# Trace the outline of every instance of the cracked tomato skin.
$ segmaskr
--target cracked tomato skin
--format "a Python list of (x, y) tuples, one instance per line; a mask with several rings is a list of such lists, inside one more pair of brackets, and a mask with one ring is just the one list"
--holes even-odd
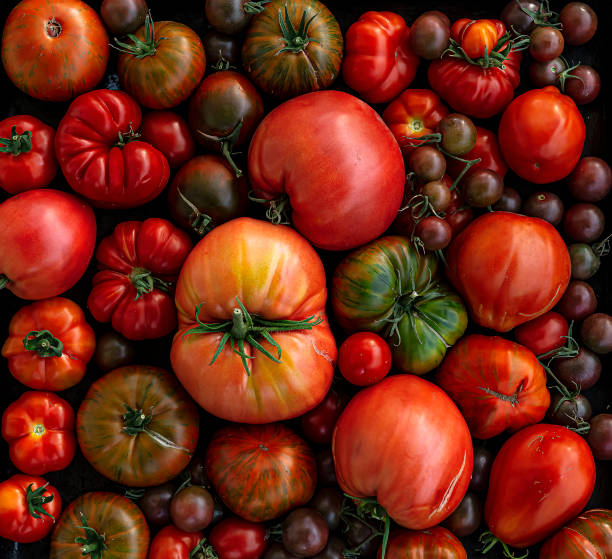
[[(183, 265), (177, 285), (175, 302), (178, 310), (179, 329), (172, 343), (171, 360), (174, 372), (192, 397), (207, 411), (226, 420), (249, 423), (265, 423), (297, 417), (313, 408), (323, 400), (331, 385), (337, 350), (325, 313), (327, 295), (325, 275), (321, 260), (307, 241), (291, 228), (245, 217), (232, 220), (215, 228), (196, 245)], [(312, 328), (288, 332), (276, 332), (271, 335), (282, 350), (280, 363), (275, 363), (245, 341), (245, 353), (255, 358), (249, 360), (250, 375), (246, 372), (240, 356), (233, 351), (228, 340), (212, 365), (212, 361), (224, 332), (187, 334), (188, 329), (198, 326), (195, 307), (200, 305), (199, 320), (206, 325), (231, 321), (237, 305), (237, 297), (249, 313), (265, 320), (304, 320), (310, 317), (320, 317), (323, 321)], [(268, 351), (277, 354), (277, 348), (260, 336), (257, 340)]]
[(589, 446), (581, 436), (564, 427), (545, 424), (538, 424), (524, 428), (505, 442), (493, 462), (484, 512), (485, 521), (493, 535), (511, 547), (524, 548), (544, 540), (573, 518), (584, 508), (592, 494), (595, 482), (595, 463)]
[(473, 334), (464, 337), (450, 350), (436, 373), (435, 382), (446, 391), (460, 409), (470, 429), (472, 436), (478, 439), (488, 439), (507, 430), (514, 431), (543, 420), (550, 403), (550, 394), (546, 386), (547, 378), (544, 370), (533, 353), (523, 346), (500, 337)]
[[(467, 553), (458, 538), (449, 530), (440, 526), (436, 526), (427, 530), (417, 531), (399, 529), (391, 532), (386, 550), (386, 558), (391, 559), (467, 559)], [(377, 559), (382, 559), (382, 545), (378, 552)]]

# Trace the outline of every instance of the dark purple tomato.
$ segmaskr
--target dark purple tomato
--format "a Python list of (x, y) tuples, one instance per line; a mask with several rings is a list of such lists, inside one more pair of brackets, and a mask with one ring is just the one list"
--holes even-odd
[(533, 59), (542, 62), (553, 60), (562, 54), (564, 47), (564, 38), (562, 33), (556, 28), (549, 26), (537, 26), (530, 34), (530, 42), (529, 51)]
[(587, 243), (597, 240), (602, 234), (605, 228), (605, 218), (604, 214), (600, 208), (592, 203), (581, 202), (569, 207), (565, 213), (563, 220), (563, 229), (566, 236), (572, 240)]
[(571, 278), (585, 280), (591, 278), (599, 269), (601, 260), (598, 254), (596, 254), (592, 247), (585, 243), (573, 243), (568, 246), (568, 251), (570, 256), (571, 266)]
[(559, 19), (562, 26), (562, 30), (566, 43), (570, 45), (582, 45), (589, 41), (594, 35), (597, 29), (598, 19), (596, 14), (591, 7), (584, 3), (580, 2), (570, 2), (563, 7), (560, 13)]
[(577, 395), (573, 400), (564, 400), (562, 394), (556, 390), (551, 395), (551, 403), (546, 418), (546, 422), (569, 427), (576, 427), (584, 422), (588, 422), (592, 414), (592, 409), (589, 400), (582, 394)]
[(575, 357), (560, 358), (553, 360), (551, 367), (555, 375), (565, 386), (571, 390), (585, 390), (590, 388), (596, 384), (600, 377), (602, 369), (601, 361), (599, 357), (587, 348), (581, 347)]
[(560, 313), (569, 321), (580, 321), (596, 311), (597, 305), (597, 297), (592, 287), (587, 283), (581, 280), (571, 280), (564, 294), (558, 303), (556, 309)]
[(501, 19), (509, 31), (513, 29), (520, 34), (527, 34), (535, 28), (535, 24), (533, 18), (527, 12), (537, 13), (541, 3), (527, 0), (520, 0), (520, 7), (515, 0), (510, 0), (501, 13)]
[(122, 36), (135, 31), (144, 24), (146, 15), (148, 12), (148, 7), (145, 0), (103, 0), (100, 9), (101, 16), (106, 26), (113, 35), (118, 36)]
[(304, 436), (310, 441), (319, 444), (325, 444), (330, 443), (336, 422), (347, 402), (347, 397), (339, 393), (331, 389), (321, 403), (301, 417), (301, 425)]
[(493, 460), (493, 454), (488, 450), (480, 446), (475, 446), (473, 450), (473, 469), (469, 488), (470, 490), (482, 493), (487, 492), (489, 476)]
[(313, 509), (307, 508), (298, 508), (289, 513), (282, 525), (282, 539), (283, 545), (287, 551), (299, 557), (310, 557), (322, 551), (327, 544), (329, 533), (328, 527), (324, 519), (320, 513)]
[(342, 509), (344, 499), (343, 495), (338, 489), (331, 487), (324, 487), (316, 491), (308, 506), (316, 510), (322, 515), (328, 526), (330, 531), (336, 530), (340, 524), (340, 516)]
[(313, 559), (346, 559), (345, 551), (347, 547), (345, 543), (338, 536), (331, 535), (328, 540), (327, 544), (323, 551), (314, 556)]
[(409, 41), (413, 51), (418, 56), (427, 60), (431, 60), (439, 58), (448, 46), (450, 37), (450, 25), (440, 16), (440, 12), (425, 12), (418, 17), (413, 23), (410, 29)]
[(170, 503), (176, 489), (175, 485), (171, 483), (167, 483), (159, 486), (147, 488), (138, 503), (148, 523), (154, 525), (163, 526), (171, 523), (170, 508)]
[(502, 195), (504, 187), (503, 181), (499, 174), (490, 169), (477, 168), (467, 175), (461, 182), (461, 192), (466, 201), (470, 206), (478, 208), (483, 208), (491, 206), (497, 202)]
[(597, 71), (589, 65), (580, 65), (572, 70), (565, 81), (564, 88), (565, 94), (572, 98), (577, 105), (581, 105), (590, 103), (598, 97), (601, 87), (601, 80)]
[(443, 522), (443, 526), (447, 528), (458, 537), (464, 537), (473, 534), (479, 527), (482, 521), (483, 507), (480, 497), (472, 491), (468, 491), (458, 506), (450, 516)]
[(590, 423), (591, 427), (586, 439), (592, 451), (595, 458), (602, 460), (612, 460), (612, 414), (604, 414), (597, 415), (591, 419)]
[(541, 191), (532, 194), (524, 201), (522, 210), (525, 215), (532, 217), (537, 217), (549, 222), (556, 227), (561, 221), (563, 216), (564, 208), (562, 200), (555, 194), (551, 192)]
[(318, 451), (315, 456), (317, 468), (317, 483), (321, 486), (334, 486), (337, 482), (335, 473), (335, 469), (332, 452), (330, 448), (325, 448), (325, 449)]
[(582, 324), (580, 330), (580, 336), (583, 343), (594, 352), (600, 355), (612, 352), (612, 316), (604, 313), (594, 313), (586, 318)]
[(532, 61), (529, 67), (529, 77), (531, 82), (535, 87), (540, 88), (550, 85), (556, 85), (559, 79), (559, 75), (568, 67), (560, 56), (551, 60), (545, 61)]
[(204, 36), (202, 40), (205, 52), (207, 65), (217, 71), (229, 69), (236, 69), (240, 68), (241, 62), (241, 44), (240, 39), (235, 36), (225, 34), (212, 29)]
[(254, 14), (261, 12), (264, 9), (265, 1), (250, 0), (206, 0), (205, 9), (206, 18), (212, 27), (221, 32), (229, 35), (233, 35), (239, 33), (246, 28)]
[(569, 192), (572, 196), (578, 200), (588, 202), (596, 202), (601, 200), (607, 196), (612, 186), (612, 171), (609, 165), (603, 160), (597, 157), (584, 157), (578, 163), (567, 179)]
[(515, 213), (520, 212), (522, 201), (520, 195), (514, 188), (505, 186), (501, 196), (497, 202), (493, 206), (494, 211), (505, 211)]
[(472, 150), (476, 142), (477, 134), (476, 128), (471, 119), (464, 115), (456, 113), (451, 113), (440, 120), (436, 129), (441, 135), (440, 146), (447, 152), (453, 155), (460, 156)]
[(211, 523), (215, 504), (211, 494), (204, 487), (193, 485), (184, 488), (173, 496), (170, 505), (170, 513), (172, 521), (178, 529), (188, 532), (193, 532), (205, 529)]
[(262, 558), (263, 559), (294, 559), (297, 557), (289, 553), (279, 542), (274, 542), (268, 546)]
[(447, 247), (452, 239), (452, 227), (444, 220), (434, 216), (430, 216), (420, 220), (415, 229), (415, 234), (421, 241), (424, 248), (429, 251), (441, 250)]
[(446, 184), (441, 181), (430, 181), (421, 187), (421, 193), (428, 198), (430, 204), (436, 212), (444, 212), (449, 206), (451, 202), (451, 192)]
[(99, 369), (105, 372), (120, 367), (134, 363), (137, 358), (137, 352), (134, 342), (128, 340), (115, 331), (111, 331), (101, 334), (97, 339), (94, 360)]
[(202, 457), (197, 456), (193, 458), (188, 467), (188, 471), (191, 478), (191, 484), (196, 485), (207, 486), (209, 483), (206, 472), (205, 463)]
[(358, 518), (350, 517), (346, 522), (346, 528), (343, 532), (349, 547), (357, 551), (360, 558), (370, 558), (375, 557), (382, 541), (382, 537), (373, 537), (372, 529)]
[(425, 183), (432, 181), (437, 181), (442, 178), (446, 170), (446, 160), (444, 156), (439, 150), (432, 146), (427, 145), (415, 149), (410, 155), (408, 161), (408, 168), (415, 173), (418, 179)]

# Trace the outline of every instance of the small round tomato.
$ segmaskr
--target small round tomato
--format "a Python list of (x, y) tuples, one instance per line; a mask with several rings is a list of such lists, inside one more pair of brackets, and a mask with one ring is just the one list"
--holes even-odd
[(211, 531), (209, 537), (210, 542), (216, 552), (219, 559), (259, 559), (265, 551), (267, 541), (266, 529), (264, 525), (247, 521), (237, 517), (231, 517), (221, 521)]
[(171, 111), (161, 110), (146, 113), (143, 117), (140, 130), (142, 140), (148, 142), (160, 151), (168, 160), (170, 166), (174, 168), (178, 167), (193, 157), (195, 150), (195, 143), (186, 121), (179, 115)]
[(541, 355), (561, 347), (565, 344), (569, 326), (565, 318), (560, 314), (554, 311), (550, 311), (530, 321), (517, 326), (514, 331), (515, 338), (519, 343), (532, 351), (537, 355)]
[(391, 351), (388, 344), (382, 337), (372, 332), (357, 332), (348, 337), (341, 345), (339, 349), (338, 365), (341, 373), (345, 379), (357, 386), (369, 386), (383, 379), (390, 371), (392, 359)]
[(330, 442), (332, 437), (334, 427), (337, 420), (348, 400), (344, 394), (340, 394), (331, 389), (321, 403), (301, 417), (301, 425), (304, 435), (309, 441), (320, 444), (326, 444)]
[(486, 53), (491, 54), (495, 49), (499, 35), (499, 29), (496, 21), (487, 19), (477, 20), (471, 20), (463, 18), (455, 22), (451, 28), (451, 35), (459, 44), (469, 58), (476, 59), (483, 57)]
[(202, 540), (203, 536), (202, 532), (187, 532), (180, 530), (173, 525), (170, 525), (165, 527), (156, 534), (149, 549), (148, 559), (190, 559), (190, 554), (198, 545)]

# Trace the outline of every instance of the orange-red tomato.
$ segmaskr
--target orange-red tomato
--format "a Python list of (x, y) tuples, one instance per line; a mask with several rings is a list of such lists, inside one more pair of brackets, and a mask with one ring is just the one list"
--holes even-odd
[[(447, 529), (439, 526), (430, 529), (421, 531), (413, 531), (401, 529), (393, 531), (390, 535), (385, 557), (389, 559), (467, 559), (467, 554), (464, 547), (456, 536)], [(382, 545), (378, 552), (377, 558), (382, 559)]]
[(458, 42), (460, 46), (468, 57), (475, 60), (484, 56), (493, 52), (498, 41), (505, 32), (505, 26), (501, 21), (485, 19), (477, 20), (472, 20), (465, 18), (461, 18), (454, 23), (451, 28), (451, 35), (454, 40)]

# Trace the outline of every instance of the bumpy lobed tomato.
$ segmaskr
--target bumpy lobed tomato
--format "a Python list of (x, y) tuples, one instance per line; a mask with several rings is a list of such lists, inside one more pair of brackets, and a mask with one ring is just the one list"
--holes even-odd
[[(392, 532), (389, 538), (385, 556), (388, 559), (467, 559), (467, 554), (461, 542), (446, 528), (438, 526), (430, 529), (421, 531), (415, 531), (399, 529)], [(377, 558), (381, 559), (383, 551), (382, 546), (378, 551)]]
[(525, 346), (537, 355), (541, 355), (566, 345), (569, 325), (562, 315), (554, 311), (550, 311), (534, 319), (520, 325), (514, 330), (515, 339), (521, 344)]

